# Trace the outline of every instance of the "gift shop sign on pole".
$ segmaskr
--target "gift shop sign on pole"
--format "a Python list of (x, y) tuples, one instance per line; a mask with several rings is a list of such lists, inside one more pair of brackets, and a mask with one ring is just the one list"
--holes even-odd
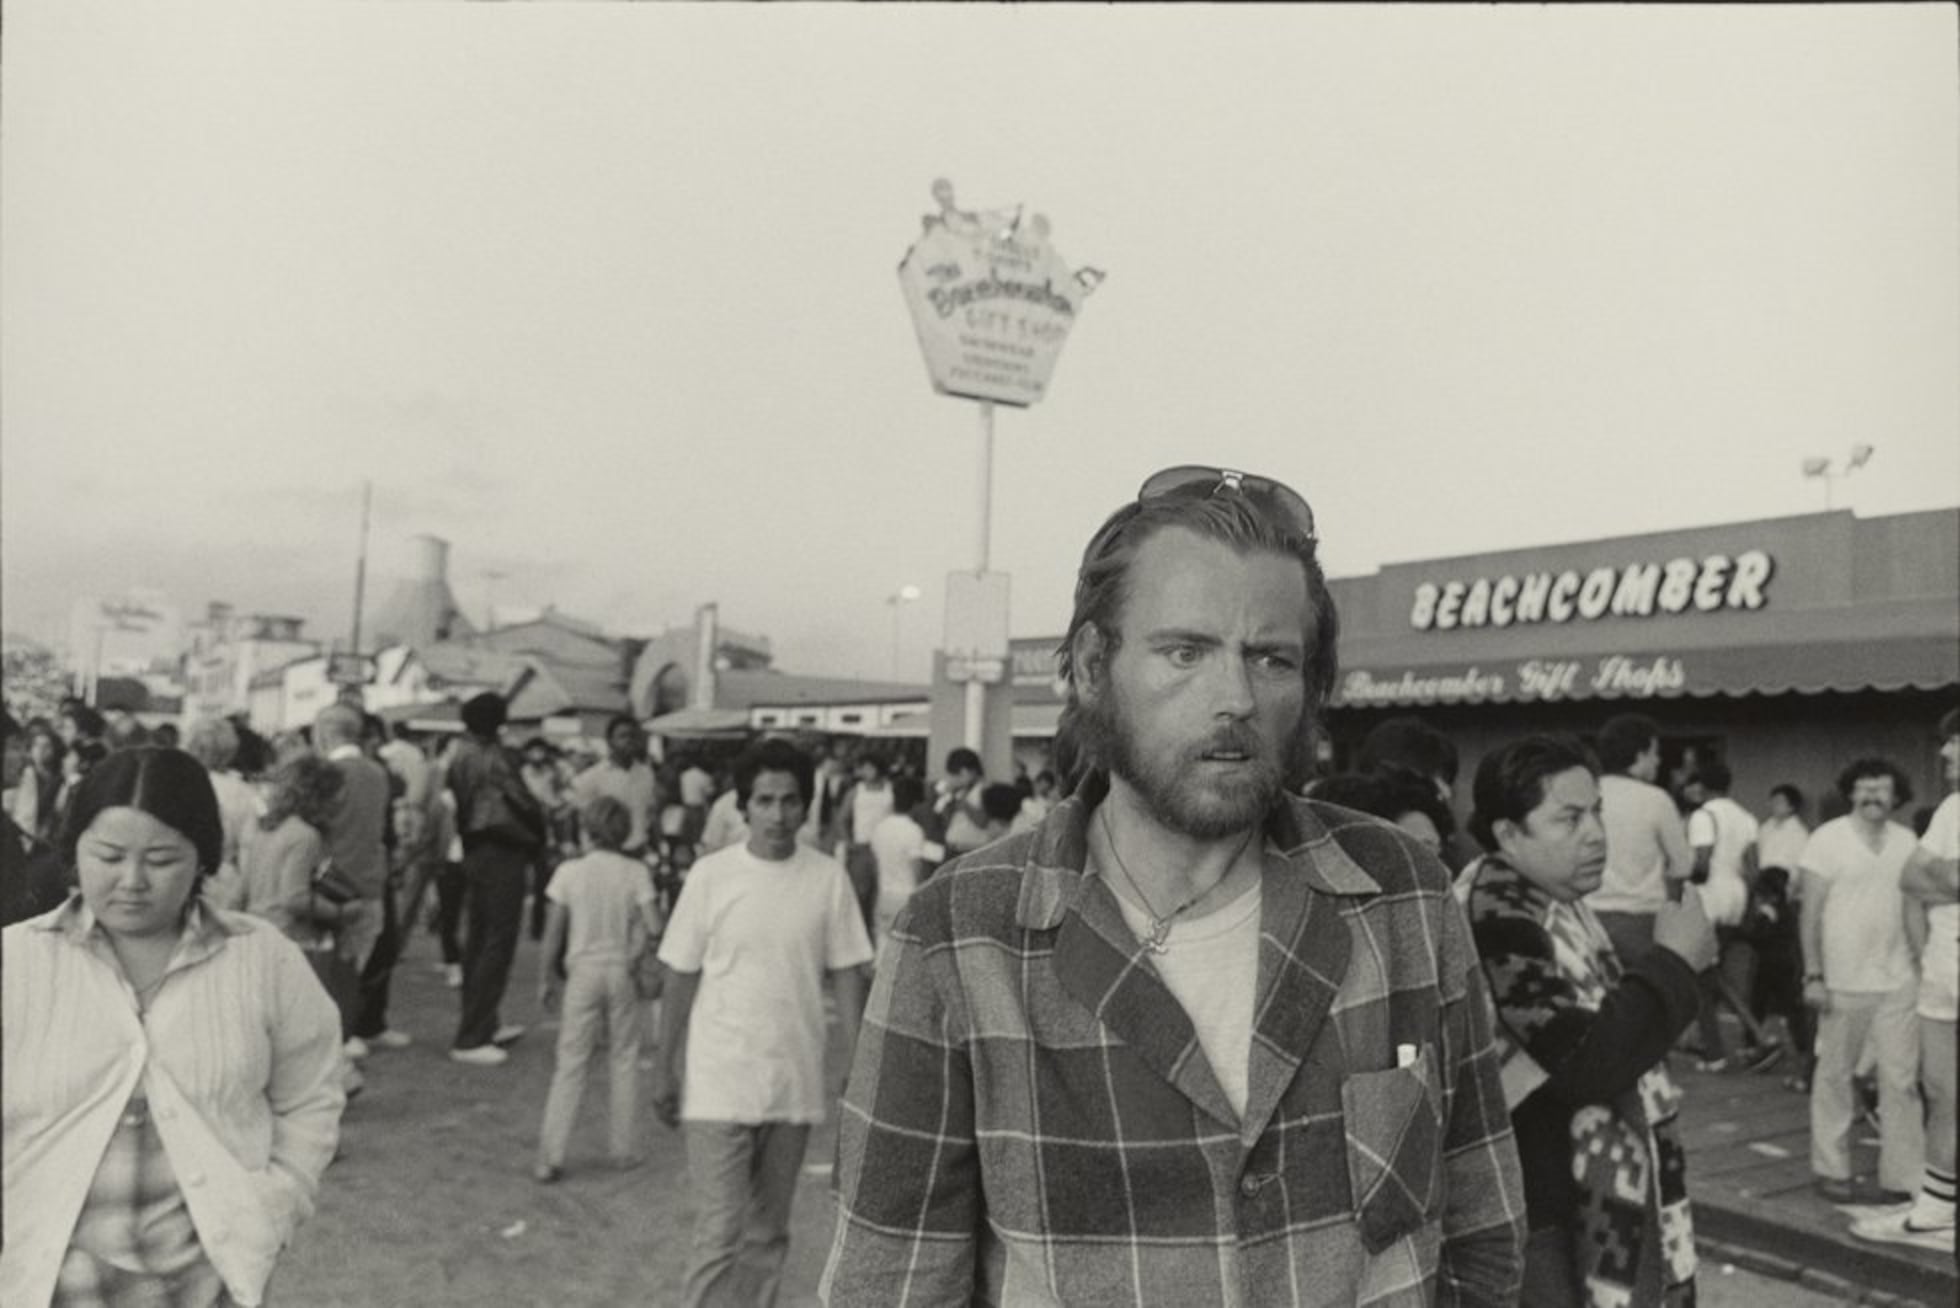
[(967, 211), (957, 206), (951, 183), (942, 179), (931, 187), (939, 212), (924, 216), (922, 234), (899, 265), (900, 282), (933, 387), (940, 393), (980, 403), (980, 493), (977, 558), (970, 585), (949, 577), (946, 612), (948, 665), (966, 685), (964, 744), (981, 751), (987, 682), (1000, 680), (1008, 654), (1007, 577), (989, 572), (994, 404), (1028, 407), (1044, 396), (1056, 363), (1082, 304), (1104, 277), (1098, 269), (1085, 268), (1072, 272), (1048, 241), (1049, 223), (1043, 214), (1025, 215), (1022, 208)]

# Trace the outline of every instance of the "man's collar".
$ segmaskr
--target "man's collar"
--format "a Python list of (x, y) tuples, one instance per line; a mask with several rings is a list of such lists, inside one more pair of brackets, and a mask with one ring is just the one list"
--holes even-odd
[(330, 750), (326, 755), (327, 761), (338, 761), (351, 757), (359, 757), (364, 754), (359, 744), (345, 743)]
[[(1023, 878), (1016, 922), (1025, 929), (1044, 930), (1056, 928), (1079, 898), (1087, 881), (1089, 816), (1108, 794), (1108, 777), (1093, 772), (1072, 795), (1057, 804), (1034, 830), (1023, 861)], [(1268, 813), (1264, 833), (1269, 847), (1275, 850), (1312, 890), (1327, 895), (1369, 895), (1381, 893), (1381, 885), (1348, 854), (1310, 801), (1285, 794)]]

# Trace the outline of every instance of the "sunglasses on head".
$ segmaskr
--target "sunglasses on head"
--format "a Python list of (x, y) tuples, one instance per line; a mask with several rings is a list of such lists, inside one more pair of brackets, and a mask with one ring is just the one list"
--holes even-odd
[(1261, 475), (1197, 465), (1181, 465), (1157, 472), (1145, 480), (1136, 495), (1139, 504), (1191, 487), (1210, 484), (1210, 495), (1254, 493), (1261, 496), (1281, 513), (1284, 525), (1309, 541), (1317, 541), (1314, 514), (1306, 499), (1284, 483)]

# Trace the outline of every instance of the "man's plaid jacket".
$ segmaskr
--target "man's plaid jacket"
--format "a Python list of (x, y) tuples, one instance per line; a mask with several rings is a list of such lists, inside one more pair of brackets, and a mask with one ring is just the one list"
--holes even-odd
[(1521, 1183), (1493, 1047), (1489, 998), (1445, 868), (1392, 825), (1333, 806), (1289, 798), (1270, 816), (1249, 1086), (1243, 1122), (1231, 1109), (1189, 1023), (1099, 877), (1087, 873), (1087, 817), (1107, 783), (1095, 779), (1034, 829), (957, 860), (919, 890), (895, 925), (879, 962), (840, 1119), (834, 1182), (840, 1215), (821, 1290), (829, 1305), (1080, 1304), (1510, 1304), (1519, 1292), (1523, 1227)]

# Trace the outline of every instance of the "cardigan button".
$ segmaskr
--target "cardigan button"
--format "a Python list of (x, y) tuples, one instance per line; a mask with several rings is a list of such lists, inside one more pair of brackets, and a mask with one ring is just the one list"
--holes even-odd
[(1261, 1187), (1261, 1181), (1250, 1174), (1241, 1179), (1240, 1190), (1242, 1195), (1249, 1198), (1257, 1195)]

